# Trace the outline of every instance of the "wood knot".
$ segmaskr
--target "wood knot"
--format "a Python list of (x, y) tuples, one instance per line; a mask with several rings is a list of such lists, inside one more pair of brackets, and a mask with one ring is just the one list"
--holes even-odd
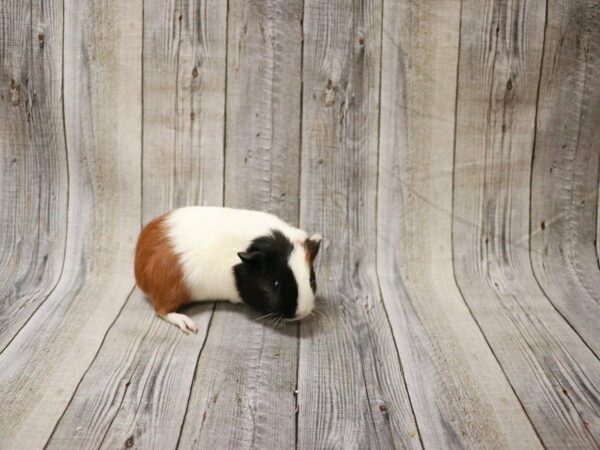
[(198, 72), (197, 67), (194, 67), (192, 71), (192, 75), (194, 78), (198, 77)]
[(125, 442), (125, 446), (126, 448), (130, 448), (133, 447), (134, 443), (134, 439), (133, 436), (130, 436)]
[(334, 105), (335, 103), (335, 89), (336, 89), (331, 79), (329, 79), (327, 83), (327, 85), (324, 96), (325, 106), (330, 107)]
[(18, 83), (13, 79), (11, 79), (10, 91), (11, 95), (11, 102), (13, 106), (15, 106), (19, 105), (20, 101), (20, 87)]
[(509, 79), (507, 82), (506, 86), (507, 90), (511, 91), (510, 90), (512, 89), (513, 85), (512, 86), (512, 81)]

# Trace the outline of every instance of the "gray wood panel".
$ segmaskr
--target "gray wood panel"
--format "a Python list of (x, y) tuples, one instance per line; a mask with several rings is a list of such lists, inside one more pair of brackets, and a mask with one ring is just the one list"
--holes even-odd
[[(600, 163), (600, 13), (597, 0), (441, 0), (433, 3), (408, 0), (301, 1), (249, 0), (1, 1), (0, 9), (0, 449), (174, 448), (597, 448), (600, 444), (600, 396), (598, 198)], [(170, 208), (189, 204), (224, 205), (267, 210), (324, 237), (317, 269), (319, 304), (316, 314), (302, 322), (275, 329), (244, 305), (206, 303), (185, 309), (199, 326), (199, 334), (188, 336), (157, 317), (132, 278), (133, 250), (141, 225)]]
[(535, 273), (543, 289), (556, 307), (596, 354), (600, 357), (600, 273), (595, 245), (596, 236), (600, 150), (600, 44), (600, 4), (580, 1), (564, 2), (550, 0), (537, 115), (537, 128), (533, 166), (531, 220), (531, 255)]
[(43, 6), (18, 0), (3, 2), (0, 17), (0, 27), (3, 31), (0, 46), (0, 210), (0, 300), (0, 352), (4, 349), (53, 289), (58, 281), (63, 266), (66, 234), (66, 211), (68, 192), (68, 179), (61, 96), (62, 70), (62, 5), (58, 2), (49, 2)]
[(297, 0), (286, 2), (274, 0), (231, 0), (229, 4), (228, 27), (226, 164), (226, 202), (228, 206), (260, 209), (276, 213), (286, 220), (297, 223), (298, 215), (300, 144), (300, 110), (302, 43), (302, 1)]
[(144, 2), (143, 133), (143, 222), (147, 223), (153, 218), (171, 208), (193, 204), (222, 206), (225, 97), (225, 70), (227, 6), (217, 0), (165, 1), (153, 0)]
[[(293, 224), (298, 221), (300, 84), (302, 2), (250, 1), (229, 1), (228, 20), (226, 152), (225, 157), (225, 205), (263, 210), (274, 213)], [(181, 448), (293, 448), (295, 441), (295, 391), (297, 364), (297, 329), (295, 324), (287, 324), (278, 331), (256, 320), (260, 316), (242, 305), (218, 304), (196, 372), (189, 407), (180, 442)]]
[[(143, 90), (144, 102), (144, 158), (143, 162), (144, 190), (144, 222), (173, 207), (191, 204), (222, 205), (225, 47), (226, 5), (219, 1), (189, 2), (184, 10), (179, 3), (157, 1), (144, 3), (144, 66), (159, 68), (145, 73)], [(143, 294), (136, 289), (108, 334), (96, 358), (85, 376), (53, 435), (49, 448), (105, 448), (132, 447), (165, 449), (176, 448), (186, 412), (196, 364), (206, 337), (214, 307), (212, 303), (196, 306), (186, 310), (198, 326), (199, 334), (186, 337), (180, 330), (157, 317)], [(164, 22), (165, 16), (169, 18), (167, 27)]]
[(543, 43), (545, 16), (544, 5), (530, 1), (508, 2), (484, 2), (466, 1), (462, 8), (459, 77), (457, 100), (457, 129), (454, 170), (454, 202), (453, 247), (457, 281), (466, 301), (545, 446), (550, 448), (593, 447), (599, 443), (600, 419), (597, 393), (600, 388), (600, 362), (557, 312), (541, 290), (533, 274), (528, 249), (530, 179), (537, 94)]
[(199, 327), (199, 334), (187, 336), (171, 324), (158, 318), (142, 293), (136, 289), (107, 335), (101, 349), (83, 378), (74, 396), (54, 432), (47, 448), (75, 448), (79, 449), (131, 447), (165, 449), (176, 448), (182, 423), (186, 412), (190, 387), (198, 355), (205, 339), (213, 304), (199, 305), (188, 310)]
[(404, 381), (403, 372), (379, 290), (376, 272), (376, 200), (377, 178), (382, 1), (325, 2), (305, 1), (304, 34), (301, 224), (307, 230), (321, 232), (324, 237), (317, 271), (320, 297), (320, 313), (314, 320), (301, 322), (298, 391), (298, 448), (420, 448), (421, 444)]
[(70, 181), (66, 257), (63, 275), (54, 291), (0, 356), (0, 416), (0, 448), (41, 448), (46, 442), (86, 370), (94, 358), (109, 326), (118, 314), (133, 285), (131, 257), (140, 221), (141, 89), (139, 78), (141, 71), (141, 25), (141, 2), (134, 1), (116, 5), (102, 1), (88, 5), (67, 1), (64, 5), (67, 14), (64, 20), (64, 107)]
[(377, 241), (379, 277), (384, 301), (389, 315), (422, 439), (426, 448), (541, 448), (540, 443), (528, 419), (464, 302), (455, 282), (451, 245), (452, 223), (452, 182), (455, 102), (457, 75), (460, 8), (460, 1), (449, 0), (436, 3), (384, 2), (383, 43)]
[(180, 448), (294, 448), (295, 416), (294, 400), (295, 378), (295, 349), (297, 345), (295, 327), (289, 326), (279, 330), (274, 330), (256, 320), (258, 316), (243, 305), (217, 304), (206, 342), (196, 369), (187, 415), (182, 430)]

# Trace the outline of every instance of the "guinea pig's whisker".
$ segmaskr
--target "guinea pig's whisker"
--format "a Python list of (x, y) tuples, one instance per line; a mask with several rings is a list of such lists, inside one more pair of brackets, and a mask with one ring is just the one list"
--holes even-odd
[(283, 316), (280, 314), (276, 314), (272, 319), (270, 325), (271, 326), (274, 328), (279, 328), (281, 323), (283, 320)]
[(272, 326), (272, 325), (276, 319), (276, 315), (275, 313), (271, 313), (268, 318), (265, 319), (264, 324), (267, 326)]
[(269, 313), (254, 319), (254, 320), (258, 322), (264, 323), (270, 318), (275, 315), (277, 314), (275, 313)]

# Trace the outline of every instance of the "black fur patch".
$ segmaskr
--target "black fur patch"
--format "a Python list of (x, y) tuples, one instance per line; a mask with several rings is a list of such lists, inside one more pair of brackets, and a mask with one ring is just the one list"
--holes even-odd
[(293, 249), (293, 245), (281, 231), (274, 230), (271, 234), (254, 239), (247, 249), (243, 252), (237, 253), (242, 261), (233, 268), (237, 290), (243, 301), (260, 312), (266, 314), (275, 313), (287, 318), (294, 318), (297, 309), (298, 287), (293, 273), (288, 264), (288, 259)]
[(314, 269), (311, 265), (310, 270), (310, 285), (314, 295), (315, 294), (316, 294), (317, 285), (316, 284), (316, 278), (314, 270)]

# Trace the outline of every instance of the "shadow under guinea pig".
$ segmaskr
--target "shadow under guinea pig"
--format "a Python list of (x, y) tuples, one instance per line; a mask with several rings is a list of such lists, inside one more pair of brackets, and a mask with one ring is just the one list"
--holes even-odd
[[(293, 321), (281, 320), (272, 316), (266, 316), (254, 310), (245, 304), (234, 304), (226, 302), (216, 302), (215, 316), (213, 318), (213, 322), (217, 315), (244, 316), (247, 320), (255, 322), (282, 335), (290, 337), (294, 337), (298, 336), (298, 324), (302, 326), (301, 337), (311, 337), (323, 334), (326, 329), (326, 325), (335, 317), (333, 309), (330, 304), (322, 299), (318, 298), (313, 311), (310, 315), (298, 321)], [(178, 311), (189, 315), (192, 319), (197, 321), (200, 315), (211, 313), (213, 302), (192, 302), (181, 307)]]

